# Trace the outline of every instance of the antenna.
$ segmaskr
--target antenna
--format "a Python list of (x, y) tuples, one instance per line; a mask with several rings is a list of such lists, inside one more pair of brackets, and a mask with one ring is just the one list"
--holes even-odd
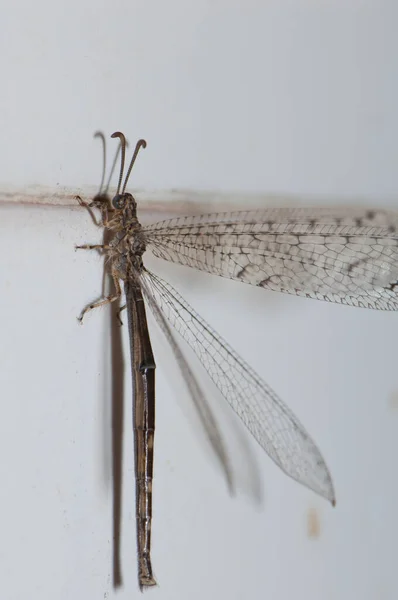
[[(121, 166), (118, 184), (116, 195), (119, 195), (120, 189), (122, 183), (125, 159), (126, 140), (124, 134), (120, 132), (116, 132), (111, 135), (112, 138), (119, 138), (121, 146)], [(130, 175), (139, 151), (141, 147), (146, 148), (147, 143), (144, 139), (140, 139), (137, 143), (126, 175), (121, 194), (124, 194)]]

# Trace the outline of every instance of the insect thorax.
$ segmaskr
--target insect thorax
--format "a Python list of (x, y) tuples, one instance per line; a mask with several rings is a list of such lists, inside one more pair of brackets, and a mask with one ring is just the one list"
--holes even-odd
[(126, 230), (117, 232), (110, 242), (109, 257), (116, 268), (119, 276), (123, 280), (127, 278), (129, 272), (134, 271), (139, 273), (143, 267), (142, 256), (146, 249), (145, 239), (141, 229), (141, 226), (138, 222), (129, 226)]

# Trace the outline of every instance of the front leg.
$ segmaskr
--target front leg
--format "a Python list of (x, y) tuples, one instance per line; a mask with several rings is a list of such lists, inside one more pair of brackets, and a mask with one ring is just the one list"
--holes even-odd
[(91, 202), (90, 204), (85, 201), (78, 195), (76, 195), (75, 198), (78, 202), (80, 206), (86, 209), (89, 214), (91, 219), (95, 226), (100, 227), (102, 226), (102, 223), (97, 221), (96, 217), (94, 213), (91, 208)]
[(121, 297), (122, 293), (121, 287), (119, 281), (119, 277), (117, 273), (116, 269), (113, 265), (111, 272), (112, 277), (115, 288), (115, 293), (104, 297), (93, 303), (85, 307), (78, 318), (79, 322), (82, 323), (84, 315), (88, 312), (94, 309), (105, 305), (110, 304), (117, 300)]
[[(78, 195), (75, 197), (81, 206), (87, 210), (94, 224), (99, 227), (108, 227), (109, 221), (109, 214), (110, 210), (109, 205), (109, 200), (107, 196), (102, 194), (98, 195), (89, 203), (85, 201)], [(97, 220), (92, 209), (92, 208), (96, 208), (100, 211), (101, 215), (101, 220), (99, 223)]]

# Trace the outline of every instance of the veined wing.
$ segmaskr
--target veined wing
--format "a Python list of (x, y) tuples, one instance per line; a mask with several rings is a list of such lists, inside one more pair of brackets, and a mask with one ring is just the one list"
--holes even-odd
[(298, 420), (290, 410), (275, 393), (192, 308), (170, 285), (149, 271), (143, 270), (140, 280), (146, 297), (159, 308), (166, 318), (196, 353), (209, 375), (224, 397), (257, 441), (272, 459), (286, 474), (334, 503), (335, 499), (333, 485), (329, 471), (319, 450)]
[(145, 299), (148, 303), (153, 314), (159, 326), (163, 332), (172, 350), (183, 377), (187, 385), (196, 410), (204, 429), (210, 444), (225, 474), (228, 486), (231, 492), (233, 489), (233, 479), (232, 472), (222, 435), (220, 431), (216, 420), (204, 394), (196, 378), (178, 345), (162, 311), (155, 300), (155, 298), (145, 280), (143, 280), (142, 290)]
[(398, 310), (398, 214), (391, 211), (374, 211), (359, 209), (342, 209), (338, 210), (318, 208), (301, 209), (273, 208), (255, 211), (220, 213), (173, 219), (149, 225), (143, 228), (147, 242), (155, 256), (221, 276), (273, 290), (344, 304), (384, 310)]

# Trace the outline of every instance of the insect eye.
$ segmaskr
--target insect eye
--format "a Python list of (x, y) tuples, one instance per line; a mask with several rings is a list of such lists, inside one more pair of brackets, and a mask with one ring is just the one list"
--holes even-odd
[(126, 204), (126, 199), (124, 195), (118, 194), (112, 200), (112, 205), (115, 209), (119, 210), (124, 208)]

